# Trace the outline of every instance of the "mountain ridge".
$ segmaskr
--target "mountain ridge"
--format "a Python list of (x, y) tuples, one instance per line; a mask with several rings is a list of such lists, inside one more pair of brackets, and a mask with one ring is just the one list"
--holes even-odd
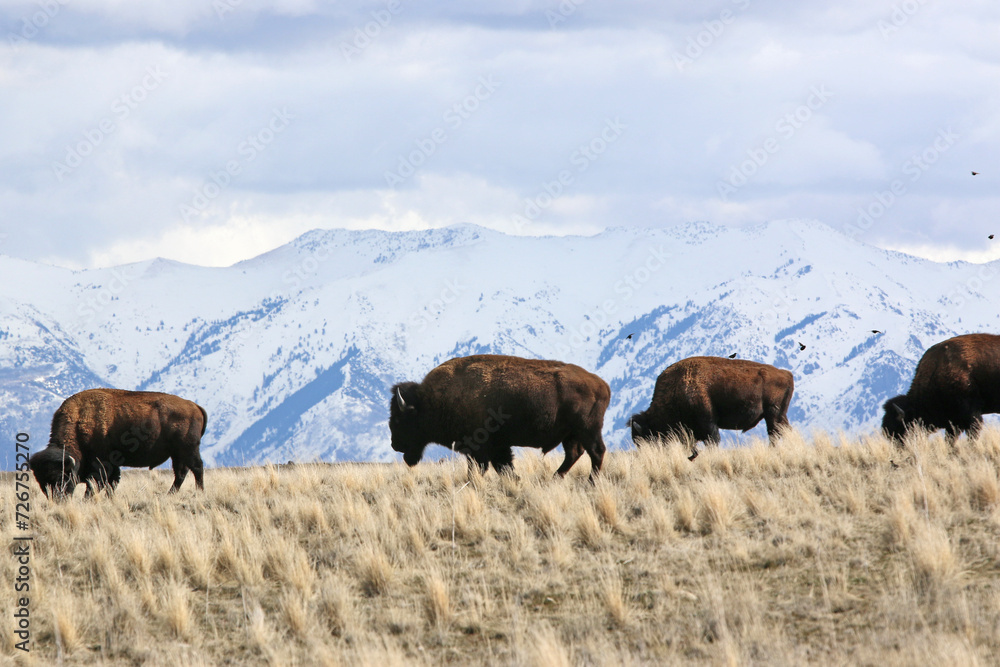
[(604, 428), (610, 446), (629, 446), (624, 419), (648, 405), (656, 375), (670, 363), (686, 356), (733, 354), (789, 369), (797, 381), (789, 417), (799, 427), (857, 431), (876, 428), (882, 401), (904, 390), (925, 347), (955, 334), (1000, 329), (1000, 290), (987, 289), (1000, 264), (940, 263), (866, 245), (817, 221), (781, 220), (736, 229), (702, 221), (660, 229), (614, 228), (592, 236), (514, 236), (469, 224), (412, 232), (310, 230), (286, 245), (228, 267), (210, 268), (157, 259), (117, 267), (76, 271), (0, 257), (0, 394), (5, 408), (0, 421), (9, 433), (31, 428), (32, 443), (47, 439), (48, 420), (63, 398), (98, 382), (123, 388), (165, 391), (197, 400), (210, 414), (202, 454), (211, 465), (293, 460), (393, 460), (387, 430), (388, 390), (395, 382), (419, 379), (449, 357), (485, 352), (558, 359), (576, 363), (604, 377), (614, 389)]

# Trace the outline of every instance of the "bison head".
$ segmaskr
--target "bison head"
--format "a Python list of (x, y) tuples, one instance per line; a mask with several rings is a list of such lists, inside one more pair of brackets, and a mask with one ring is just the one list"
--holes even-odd
[(391, 445), (394, 451), (402, 452), (404, 461), (409, 466), (416, 465), (421, 459), (425, 448), (428, 443), (426, 439), (422, 437), (419, 415), (418, 383), (407, 382), (393, 386), (390, 407), (390, 415), (389, 424), (391, 435)]
[(882, 430), (885, 437), (901, 443), (907, 431), (913, 422), (913, 418), (907, 413), (909, 407), (907, 396), (901, 395), (888, 400), (883, 407), (885, 413), (882, 422)]
[(633, 443), (638, 447), (640, 439), (647, 439), (653, 437), (653, 432), (648, 423), (646, 413), (638, 413), (632, 416), (629, 421)]
[(80, 464), (74, 457), (61, 448), (51, 446), (32, 455), (29, 461), (29, 465), (38, 483), (46, 496), (56, 499), (72, 495), (78, 482)]

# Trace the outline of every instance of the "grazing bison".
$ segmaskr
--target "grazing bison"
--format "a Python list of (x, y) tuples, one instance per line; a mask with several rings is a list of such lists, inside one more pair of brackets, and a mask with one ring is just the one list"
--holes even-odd
[(87, 483), (88, 495), (103, 488), (114, 489), (120, 479), (120, 466), (155, 468), (168, 459), (172, 460), (175, 477), (171, 492), (177, 491), (190, 470), (194, 475), (198, 487), (203, 489), (203, 465), (199, 450), (207, 419), (204, 409), (192, 402), (170, 394), (109, 389), (90, 389), (74, 395), (64, 401), (53, 416), (49, 446), (31, 456), (29, 463), (39, 484), (47, 496), (51, 491), (54, 497), (72, 494), (78, 481)]
[[(650, 408), (632, 416), (630, 420), (633, 440), (638, 445), (639, 439), (691, 432), (695, 440), (715, 445), (720, 441), (719, 429), (741, 429), (745, 432), (753, 428), (764, 418), (772, 445), (782, 427), (788, 427), (787, 412), (794, 390), (793, 376), (789, 371), (746, 360), (711, 357), (691, 357), (672, 364), (657, 377)], [(697, 448), (693, 448), (691, 459), (697, 457)]]
[(390, 410), (391, 445), (411, 467), (419, 462), (427, 444), (437, 443), (462, 452), (484, 472), (490, 463), (499, 474), (513, 469), (512, 446), (536, 447), (547, 453), (562, 443), (566, 457), (555, 474), (563, 477), (585, 451), (592, 463), (592, 475), (600, 470), (606, 448), (601, 435), (605, 410), (610, 402), (610, 389), (605, 381), (577, 366), (556, 361), (534, 360), (498, 355), (476, 355), (449, 360), (430, 371), (421, 383), (406, 382), (393, 386)]
[(971, 439), (977, 436), (983, 424), (983, 414), (1000, 412), (1000, 336), (980, 333), (958, 336), (933, 345), (924, 353), (917, 366), (914, 378), (907, 393), (888, 400), (884, 405), (883, 433), (901, 444), (906, 432), (914, 426), (930, 430), (946, 429), (949, 442), (953, 445), (963, 431), (967, 431)]

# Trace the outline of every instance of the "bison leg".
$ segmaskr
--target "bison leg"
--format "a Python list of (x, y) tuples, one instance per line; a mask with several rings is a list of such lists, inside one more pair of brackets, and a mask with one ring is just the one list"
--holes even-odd
[(494, 451), (491, 457), (490, 462), (494, 469), (499, 474), (509, 474), (513, 475), (513, 450), (509, 447), (497, 447)]
[(705, 430), (703, 438), (701, 433), (695, 433), (691, 446), (692, 453), (688, 458), (691, 462), (698, 456), (697, 441), (702, 439), (707, 446), (718, 447), (720, 443), (721, 439), (720, 433), (718, 427), (714, 423), (710, 423)]
[(84, 497), (89, 498), (104, 489), (110, 496), (120, 480), (120, 467), (112, 463), (95, 459), (88, 462), (82, 470), (84, 470), (82, 477), (87, 487)]
[(188, 467), (193, 474), (198, 489), (204, 490), (203, 475), (203, 462), (199, 454), (195, 453), (188, 461)]
[(706, 446), (718, 447), (721, 440), (720, 432), (716, 424), (709, 423), (696, 430), (692, 430), (692, 439), (690, 443), (692, 453), (687, 459), (692, 462), (698, 455), (697, 441), (705, 441)]
[(172, 460), (172, 466), (174, 471), (175, 477), (173, 484), (168, 493), (176, 493), (179, 489), (186, 477), (188, 472), (188, 467), (177, 458)]
[(786, 417), (780, 416), (777, 418), (772, 418), (766, 415), (765, 421), (770, 444), (775, 445), (777, 440), (781, 437), (783, 430), (791, 426)]
[(114, 484), (101, 477), (96, 477), (86, 481), (87, 488), (85, 494), (85, 498), (91, 498), (102, 490), (106, 491), (109, 496), (114, 492)]
[(589, 480), (594, 481), (594, 475), (600, 472), (603, 462), (604, 455), (606, 452), (606, 447), (599, 433), (596, 438), (586, 450), (590, 459), (592, 471)]
[(787, 413), (793, 393), (793, 388), (789, 387), (785, 392), (780, 403), (776, 406), (771, 414), (765, 413), (765, 421), (770, 443), (772, 446), (776, 444), (776, 440), (781, 436), (783, 430), (790, 428), (790, 423), (787, 417)]
[(576, 440), (568, 440), (563, 442), (563, 448), (565, 453), (565, 457), (563, 462), (557, 470), (555, 476), (564, 477), (578, 459), (582, 456), (584, 449)]

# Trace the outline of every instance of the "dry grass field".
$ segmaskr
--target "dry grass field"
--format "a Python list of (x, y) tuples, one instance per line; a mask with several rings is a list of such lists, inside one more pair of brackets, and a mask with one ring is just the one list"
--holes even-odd
[[(963, 438), (952, 452), (941, 436), (916, 438), (904, 452), (879, 437), (851, 440), (790, 434), (774, 449), (761, 441), (733, 450), (706, 450), (692, 463), (677, 443), (609, 454), (600, 481), (588, 484), (588, 464), (582, 459), (565, 481), (550, 478), (562, 457), (522, 451), (515, 464), (519, 477), (469, 476), (463, 464), (307, 465), (207, 471), (205, 494), (188, 482), (179, 494), (168, 496), (169, 472), (126, 473), (115, 497), (54, 503), (33, 494), (32, 651), (28, 657), (13, 649), (14, 558), (0, 557), (0, 661), (37, 665), (132, 664), (418, 665), (425, 664), (594, 665), (646, 664), (779, 665), (996, 665), (1000, 661), (1000, 433), (994, 427), (975, 443)], [(13, 482), (0, 482), (0, 528), (6, 545), (14, 538)]]

